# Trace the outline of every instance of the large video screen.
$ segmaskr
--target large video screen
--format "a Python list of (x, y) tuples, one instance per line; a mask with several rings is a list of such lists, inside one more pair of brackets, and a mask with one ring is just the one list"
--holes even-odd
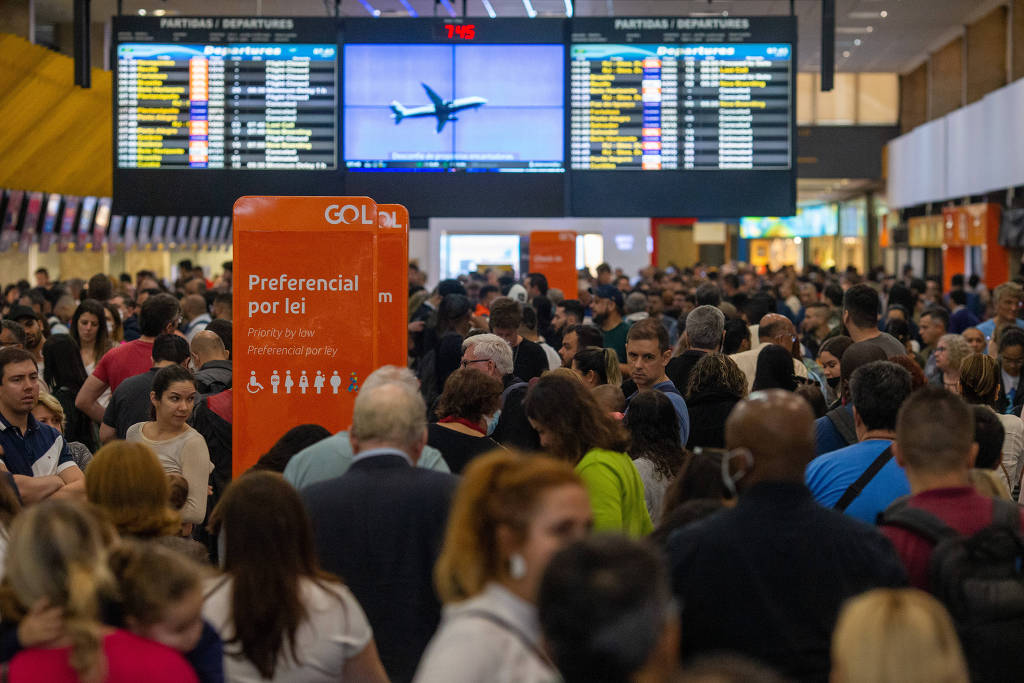
[(744, 239), (760, 239), (801, 237), (802, 238), (833, 236), (838, 233), (838, 214), (835, 204), (802, 207), (798, 209), (796, 215), (787, 217), (743, 217), (740, 221), (740, 237)]
[(795, 23), (791, 17), (730, 18), (726, 17), (645, 18), (579, 19), (571, 23), (570, 64), (570, 161), (572, 172), (572, 212), (576, 215), (652, 215), (730, 217), (777, 207), (779, 216), (795, 213), (794, 127)]
[(561, 172), (563, 168), (564, 136), (563, 45), (417, 45), (345, 44), (344, 49), (345, 66), (343, 118), (346, 166), (353, 171), (382, 168), (415, 171), (446, 171)]
[(471, 20), (412, 19), (376, 20), (346, 20), (343, 33), (343, 158), (347, 170), (346, 185), (349, 194), (367, 194), (379, 200), (405, 203), (415, 216), (564, 216), (565, 106), (565, 60), (564, 21), (515, 19), (475, 23)]
[[(338, 58), (337, 25), (331, 20), (260, 17), (115, 17), (114, 65), (114, 209), (124, 213), (229, 213), (234, 200), (245, 194), (340, 193), (342, 177), (338, 155)], [(174, 193), (154, 191), (158, 187), (174, 188)]]

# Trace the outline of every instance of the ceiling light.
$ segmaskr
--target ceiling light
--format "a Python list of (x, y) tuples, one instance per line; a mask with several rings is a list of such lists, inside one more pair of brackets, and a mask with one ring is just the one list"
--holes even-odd
[(564, 0), (565, 12), (567, 18), (572, 18), (574, 13), (572, 0)]
[(147, 10), (145, 9), (140, 9), (139, 8), (138, 13), (140, 16), (146, 16), (147, 12)]
[(854, 44), (855, 46), (859, 46), (862, 44), (862, 40), (858, 38), (854, 40)]
[(166, 10), (162, 9), (157, 9), (152, 13), (156, 16), (163, 16), (166, 14)]
[(882, 10), (880, 13), (880, 17), (882, 18), (886, 18), (888, 16), (888, 12), (886, 10)]
[(525, 9), (528, 17), (533, 18), (537, 17), (537, 12), (532, 5), (531, 0), (522, 0)]
[(400, 0), (400, 2), (406, 10), (410, 17), (418, 17), (418, 14), (414, 8), (409, 4), (408, 0)]
[(849, 50), (847, 50), (842, 53), (842, 54), (844, 58), (846, 58), (850, 57), (850, 53), (851, 54)]
[(869, 33), (873, 32), (873, 26), (867, 26), (865, 30)]
[(483, 4), (488, 15), (492, 19), (498, 17), (494, 9), (489, 0), (482, 0)]

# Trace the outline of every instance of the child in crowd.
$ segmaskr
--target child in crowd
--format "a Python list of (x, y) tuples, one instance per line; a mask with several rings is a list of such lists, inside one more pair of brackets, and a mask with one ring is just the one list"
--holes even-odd
[(194, 669), (201, 683), (220, 683), (224, 681), (222, 643), (215, 630), (202, 619), (203, 596), (201, 586), (203, 568), (182, 554), (152, 542), (127, 542), (112, 553), (110, 562), (123, 598), (122, 607), (125, 628), (135, 634), (160, 643), (181, 653)]

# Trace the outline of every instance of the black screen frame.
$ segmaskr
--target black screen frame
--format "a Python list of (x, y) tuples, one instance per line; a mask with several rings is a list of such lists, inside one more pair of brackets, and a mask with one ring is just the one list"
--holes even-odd
[[(573, 170), (567, 161), (568, 180), (571, 188), (569, 214), (581, 217), (660, 217), (729, 218), (747, 215), (794, 215), (796, 208), (796, 129), (797, 19), (789, 16), (711, 18), (705, 17), (580, 18), (571, 20), (566, 45), (571, 50), (574, 36), (588, 31), (603, 34), (611, 42), (663, 42), (666, 29), (624, 28), (626, 22), (637, 22), (637, 26), (663, 21), (676, 28), (680, 19), (695, 22), (712, 19), (746, 21), (751, 38), (739, 42), (767, 42), (788, 43), (792, 46), (790, 94), (790, 168), (786, 170), (676, 170), (672, 171), (612, 170)], [(626, 41), (625, 34), (638, 34), (638, 38)]]

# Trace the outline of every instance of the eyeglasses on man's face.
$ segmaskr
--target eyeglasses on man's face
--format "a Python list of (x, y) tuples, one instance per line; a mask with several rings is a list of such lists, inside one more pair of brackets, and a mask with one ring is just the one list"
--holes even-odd
[(489, 362), (490, 359), (479, 359), (471, 360), (463, 359), (460, 364), (461, 368), (467, 368), (469, 365), (474, 363)]

